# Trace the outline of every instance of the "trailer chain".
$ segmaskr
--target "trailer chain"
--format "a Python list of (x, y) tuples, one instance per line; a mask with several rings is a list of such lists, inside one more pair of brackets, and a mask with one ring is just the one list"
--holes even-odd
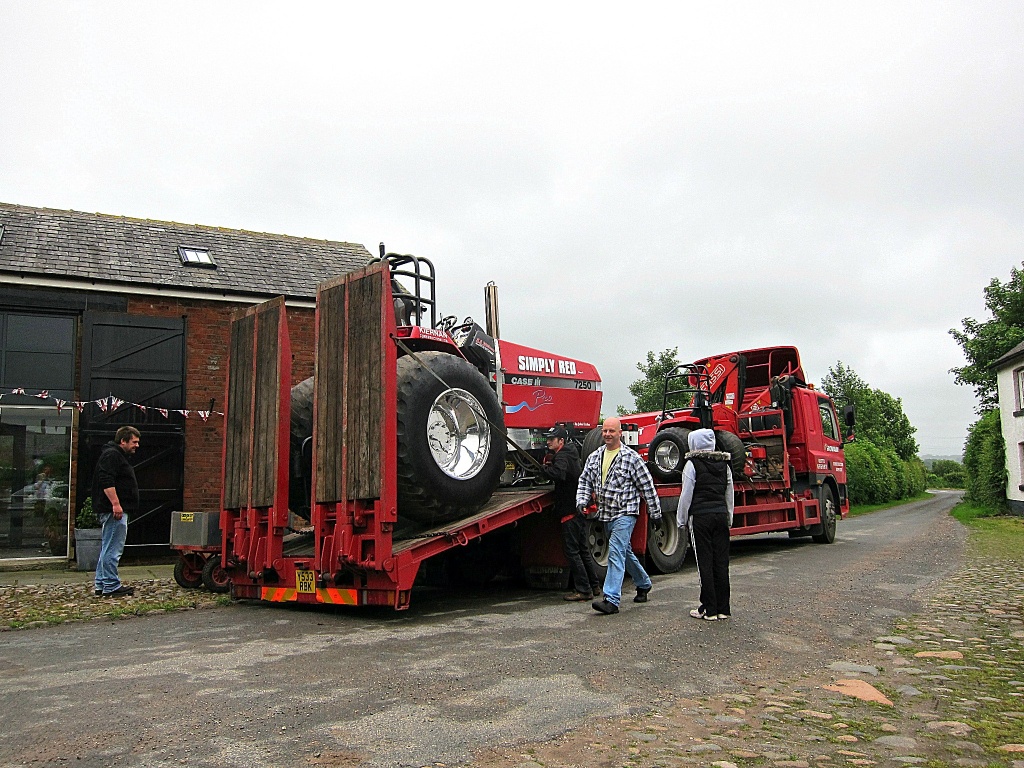
[[(486, 414), (482, 414), (485, 421), (505, 438), (506, 444), (510, 446), (530, 463), (539, 471), (543, 471), (543, 465), (511, 439), (504, 427), (499, 426), (487, 418)], [(434, 371), (412, 350), (397, 336), (391, 336), (398, 346), (447, 389), (454, 389), (446, 382)], [(499, 402), (499, 406), (503, 408), (503, 404)]]

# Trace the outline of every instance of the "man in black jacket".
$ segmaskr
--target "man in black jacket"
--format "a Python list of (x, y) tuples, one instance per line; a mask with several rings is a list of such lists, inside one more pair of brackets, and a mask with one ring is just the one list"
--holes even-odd
[(561, 521), (565, 554), (569, 562), (574, 592), (565, 596), (567, 601), (588, 601), (601, 590), (601, 582), (595, 562), (587, 544), (586, 520), (576, 509), (575, 499), (578, 479), (581, 472), (581, 464), (579, 454), (575, 446), (567, 441), (569, 436), (566, 428), (556, 427), (545, 433), (549, 451), (544, 458), (544, 474), (555, 483), (555, 500), (554, 511)]
[(108, 443), (103, 447), (94, 472), (92, 488), (93, 507), (100, 521), (102, 528), (101, 547), (95, 575), (95, 595), (100, 596), (128, 596), (134, 593), (134, 589), (121, 584), (118, 573), (118, 565), (125, 546), (129, 514), (137, 513), (139, 498), (139, 488), (129, 457), (134, 455), (140, 443), (140, 431), (132, 426), (123, 426), (117, 430), (114, 441)]

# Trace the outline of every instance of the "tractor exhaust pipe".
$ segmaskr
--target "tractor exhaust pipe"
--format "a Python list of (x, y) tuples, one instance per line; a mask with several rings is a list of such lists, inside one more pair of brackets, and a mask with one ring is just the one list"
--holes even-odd
[(487, 283), (484, 289), (485, 313), (486, 333), (494, 339), (495, 367), (495, 379), (496, 393), (499, 404), (504, 408), (502, 395), (503, 373), (499, 342), (500, 334), (498, 304), (498, 292), (497, 285), (492, 281)]

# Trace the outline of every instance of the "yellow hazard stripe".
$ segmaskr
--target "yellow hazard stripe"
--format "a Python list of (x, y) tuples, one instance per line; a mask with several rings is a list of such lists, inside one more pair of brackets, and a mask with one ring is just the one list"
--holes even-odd
[(344, 605), (358, 605), (358, 591), (354, 589), (322, 588), (316, 589), (317, 601), (324, 603)]
[(261, 590), (261, 599), (266, 601), (279, 602), (296, 601), (297, 590), (293, 588), (275, 588), (263, 587)]

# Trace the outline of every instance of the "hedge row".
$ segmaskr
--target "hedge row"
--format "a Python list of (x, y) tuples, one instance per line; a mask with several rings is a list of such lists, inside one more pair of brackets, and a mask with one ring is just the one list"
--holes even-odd
[(997, 408), (985, 412), (982, 416), (970, 429), (965, 447), (963, 463), (966, 475), (966, 500), (1001, 511), (1007, 507), (1006, 495), (1007, 477), (1005, 462), (1005, 445), (1001, 431), (1000, 414)]
[(927, 471), (923, 462), (916, 457), (906, 461), (902, 460), (892, 448), (880, 448), (870, 441), (860, 439), (844, 447), (847, 466), (848, 493), (852, 504), (879, 504), (915, 496), (923, 492), (926, 486)]

